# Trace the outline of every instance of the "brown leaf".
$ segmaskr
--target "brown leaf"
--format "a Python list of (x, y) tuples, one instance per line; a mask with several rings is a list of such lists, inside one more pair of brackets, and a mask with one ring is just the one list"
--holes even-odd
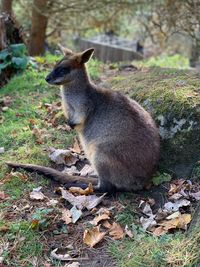
[(36, 143), (39, 144), (43, 144), (44, 143), (43, 132), (39, 129), (35, 127), (32, 129), (32, 132), (36, 140)]
[(167, 229), (166, 231), (163, 226), (160, 226), (154, 229), (156, 230), (153, 231), (153, 235), (156, 236), (160, 236), (167, 233)]
[(63, 210), (62, 211), (62, 219), (67, 225), (72, 222), (71, 214), (69, 210), (65, 209)]
[(161, 222), (160, 225), (163, 226), (164, 230), (168, 231), (168, 230), (177, 228), (186, 230), (187, 228), (187, 224), (189, 224), (191, 220), (191, 214), (182, 214), (177, 218), (170, 220)]
[(68, 191), (73, 194), (83, 195), (87, 195), (85, 196), (93, 194), (93, 187), (91, 183), (89, 183), (88, 187), (85, 189), (83, 189), (79, 187), (70, 187)]
[(7, 225), (4, 225), (0, 226), (0, 232), (6, 233), (4, 232), (6, 232), (11, 228)]
[(93, 195), (85, 196), (86, 195), (79, 196), (75, 196), (66, 190), (65, 190), (62, 188), (60, 188), (61, 193), (63, 198), (67, 200), (69, 202), (74, 206), (75, 206), (80, 210), (84, 209), (82, 208), (88, 208), (86, 209), (91, 210), (95, 207), (102, 201), (106, 194), (106, 193), (99, 197), (95, 196), (97, 195)]
[(70, 148), (71, 151), (75, 153), (80, 154), (82, 150), (78, 140), (76, 137), (73, 142), (73, 144), (72, 148)]
[(37, 187), (39, 188), (34, 188), (32, 192), (30, 194), (30, 199), (33, 200), (42, 200), (46, 197), (45, 196), (41, 191), (42, 187)]
[(110, 227), (109, 235), (112, 236), (113, 239), (116, 240), (122, 239), (124, 236), (125, 235), (123, 230), (121, 226), (118, 224), (114, 222), (111, 228)]
[(6, 195), (5, 195), (4, 191), (0, 191), (0, 200), (4, 200), (6, 197)]
[(92, 221), (90, 221), (91, 224), (96, 226), (96, 224), (97, 226), (100, 221), (110, 219), (109, 215), (107, 214), (101, 214), (103, 215), (99, 215), (95, 217)]
[(78, 158), (74, 156), (70, 150), (59, 149), (51, 148), (50, 149), (50, 154), (49, 156), (52, 161), (58, 164), (66, 164), (67, 166), (71, 166), (75, 164), (78, 160)]
[(33, 219), (31, 222), (31, 227), (32, 229), (36, 229), (39, 225), (39, 223), (40, 221), (36, 219)]
[(88, 245), (88, 246), (93, 247), (103, 239), (106, 233), (104, 232), (100, 232), (100, 226), (97, 226), (90, 229), (87, 229), (84, 231), (83, 242)]
[(101, 224), (106, 228), (109, 229), (113, 226), (107, 221), (107, 220)]

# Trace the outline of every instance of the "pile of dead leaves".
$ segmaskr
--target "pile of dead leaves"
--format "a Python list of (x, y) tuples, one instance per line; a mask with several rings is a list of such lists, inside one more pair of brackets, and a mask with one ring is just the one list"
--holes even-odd
[(153, 199), (146, 201), (142, 200), (139, 205), (139, 207), (144, 215), (140, 218), (140, 222), (143, 228), (148, 231), (153, 233), (153, 235), (158, 236), (171, 232), (177, 229), (187, 230), (188, 225), (192, 218), (191, 213), (191, 209), (192, 201), (196, 201), (200, 200), (200, 186), (194, 184), (189, 180), (178, 179), (174, 181), (170, 184), (170, 188), (168, 192), (168, 200), (170, 201), (165, 203), (163, 208), (154, 213), (152, 209), (155, 203)]
[[(91, 184), (84, 190), (77, 187), (72, 187), (67, 190), (60, 187), (55, 191), (61, 195), (61, 201), (65, 201), (68, 206), (70, 204), (71, 208), (62, 207), (59, 211), (60, 211), (60, 218), (65, 225), (76, 225), (79, 220), (84, 219), (84, 223), (86, 226), (84, 230), (82, 238), (82, 242), (91, 248), (95, 246), (100, 242), (107, 236), (114, 240), (118, 240), (123, 239), (125, 236), (134, 237), (128, 227), (124, 228), (118, 223), (114, 221), (114, 214), (113, 210), (116, 207), (109, 207), (109, 208), (101, 206), (99, 209), (98, 206), (104, 200), (106, 193), (102, 195), (98, 196), (94, 194), (92, 185)], [(60, 202), (50, 199), (42, 193), (42, 187), (37, 188), (33, 189), (29, 196), (32, 201), (47, 201), (46, 204), (54, 206), (54, 209)], [(75, 258), (71, 255), (70, 248), (67, 250), (68, 252), (64, 254), (59, 252), (59, 248), (55, 248), (50, 254), (52, 258), (63, 261), (82, 260), (84, 259)], [(31, 223), (33, 228), (37, 228), (40, 223), (41, 223), (38, 217), (34, 217)], [(50, 211), (48, 209), (47, 213)], [(89, 217), (89, 220), (86, 219)]]

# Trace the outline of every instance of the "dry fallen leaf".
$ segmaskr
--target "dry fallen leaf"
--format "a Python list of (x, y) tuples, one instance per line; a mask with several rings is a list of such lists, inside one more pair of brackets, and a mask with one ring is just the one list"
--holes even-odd
[(71, 151), (75, 153), (80, 154), (82, 150), (78, 140), (76, 137), (73, 142), (73, 144), (72, 148), (70, 148)]
[(85, 189), (83, 189), (79, 187), (70, 187), (68, 191), (73, 194), (83, 195), (87, 195), (85, 196), (93, 194), (93, 187), (91, 183), (89, 183), (88, 187)]
[(50, 152), (49, 156), (51, 160), (57, 164), (65, 164), (70, 167), (71, 166), (75, 164), (78, 160), (78, 158), (74, 156), (70, 150), (59, 149), (51, 148), (50, 147)]
[(107, 220), (102, 223), (102, 224), (105, 228), (110, 229), (112, 226)]
[(179, 217), (181, 214), (178, 210), (177, 212), (175, 212), (165, 218), (168, 220), (174, 219)]
[(152, 210), (149, 203), (146, 202), (142, 200), (141, 201), (139, 205), (139, 209), (140, 207), (142, 211), (145, 215), (149, 216), (152, 216), (153, 214)]
[(30, 199), (33, 200), (42, 200), (46, 197), (45, 196), (41, 191), (42, 187), (37, 187), (39, 188), (34, 188), (32, 192), (30, 194)]
[(65, 253), (67, 254), (58, 254), (56, 253), (58, 249), (57, 247), (56, 250), (55, 248), (52, 252), (51, 250), (50, 256), (54, 259), (56, 259), (61, 261), (65, 261), (76, 260), (70, 256), (70, 254)]
[(65, 167), (63, 171), (62, 172), (62, 173), (66, 173), (70, 175), (75, 175), (79, 174), (79, 172), (77, 168), (75, 167), (77, 166), (72, 166), (70, 167)]
[(65, 266), (66, 267), (79, 267), (80, 265), (80, 263), (78, 262), (74, 262)]
[(65, 190), (62, 188), (60, 188), (61, 193), (63, 198), (69, 202), (74, 206), (75, 206), (80, 210), (84, 209), (82, 208), (88, 208), (86, 209), (91, 210), (95, 207), (102, 201), (106, 194), (106, 193), (99, 197), (95, 196), (97, 195), (93, 195), (85, 196), (86, 195), (80, 196), (75, 196), (66, 190)]
[(190, 201), (185, 199), (180, 199), (178, 200), (173, 203), (174, 202), (169, 202), (165, 203), (164, 208), (166, 210), (169, 212), (173, 212), (178, 211), (180, 207), (187, 206), (191, 205), (190, 204)]
[(113, 239), (116, 240), (123, 239), (124, 235), (125, 235), (123, 230), (121, 226), (118, 224), (114, 222), (111, 228), (110, 227), (109, 235), (112, 236)]
[(0, 191), (0, 200), (4, 200), (6, 197), (5, 192), (4, 191)]
[(100, 221), (110, 219), (109, 215), (105, 213), (106, 214), (102, 214), (97, 216), (91, 221), (89, 222), (93, 225), (98, 225), (98, 224)]
[(88, 246), (93, 247), (103, 239), (106, 233), (104, 232), (100, 232), (100, 226), (97, 226), (90, 229), (87, 229), (84, 231), (83, 242), (88, 245)]
[(157, 225), (157, 222), (155, 220), (155, 215), (153, 215), (147, 218), (143, 217), (140, 218), (140, 222), (142, 226), (143, 229), (145, 230), (149, 230), (153, 227)]
[(191, 214), (181, 214), (180, 216), (174, 219), (170, 220), (162, 221), (164, 222), (160, 223), (160, 226), (163, 226), (164, 230), (168, 231), (168, 230), (176, 228), (182, 229), (186, 230), (187, 228), (187, 224), (189, 224), (191, 220)]
[(131, 238), (133, 238), (133, 234), (131, 230), (127, 227), (129, 226), (127, 224), (125, 227), (125, 234)]
[(167, 230), (164, 229), (163, 226), (158, 226), (160, 227), (155, 228), (153, 232), (153, 235), (156, 236), (160, 236), (167, 233)]
[(86, 164), (85, 165), (81, 170), (80, 172), (80, 176), (82, 176), (95, 175), (95, 173), (92, 167), (90, 166), (92, 165)]
[(9, 182), (13, 177), (16, 177), (24, 181), (25, 182), (27, 182), (28, 178), (28, 175), (18, 172), (11, 172), (7, 174), (6, 175), (5, 177), (2, 181), (1, 179), (1, 183)]
[(63, 210), (62, 211), (62, 219), (67, 225), (72, 222), (71, 214), (69, 210), (65, 209)]
[(200, 201), (200, 191), (197, 192), (188, 194), (191, 196), (191, 197), (198, 201), (199, 199)]
[(176, 193), (172, 195), (168, 198), (171, 200), (177, 200), (181, 198), (182, 196), (182, 194), (180, 193)]
[(35, 126), (32, 130), (32, 132), (36, 140), (36, 143), (39, 144), (43, 144), (44, 142), (44, 140), (43, 131), (39, 129), (36, 127)]
[(159, 208), (156, 214), (155, 219), (156, 221), (160, 221), (164, 219), (168, 216), (168, 212), (164, 210), (163, 210), (160, 208)]

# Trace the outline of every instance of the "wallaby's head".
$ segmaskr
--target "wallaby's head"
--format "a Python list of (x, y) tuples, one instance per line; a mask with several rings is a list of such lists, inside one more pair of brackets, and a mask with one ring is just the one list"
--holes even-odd
[(83, 71), (84, 69), (84, 64), (89, 60), (92, 55), (95, 49), (91, 48), (79, 53), (74, 53), (70, 50), (66, 48), (61, 47), (62, 52), (64, 53), (64, 57), (58, 62), (50, 73), (46, 78), (46, 80), (49, 84), (56, 85), (64, 85), (73, 81), (77, 79)]

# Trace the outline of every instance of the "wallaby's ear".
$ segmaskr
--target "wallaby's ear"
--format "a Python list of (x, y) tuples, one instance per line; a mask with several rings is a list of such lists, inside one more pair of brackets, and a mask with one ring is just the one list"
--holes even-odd
[(84, 63), (88, 62), (94, 51), (94, 48), (90, 48), (78, 54), (77, 59), (79, 62), (80, 63)]
[(60, 44), (58, 44), (59, 48), (63, 54), (63, 55), (67, 56), (68, 55), (72, 55), (73, 54), (72, 50), (69, 49), (64, 47)]

